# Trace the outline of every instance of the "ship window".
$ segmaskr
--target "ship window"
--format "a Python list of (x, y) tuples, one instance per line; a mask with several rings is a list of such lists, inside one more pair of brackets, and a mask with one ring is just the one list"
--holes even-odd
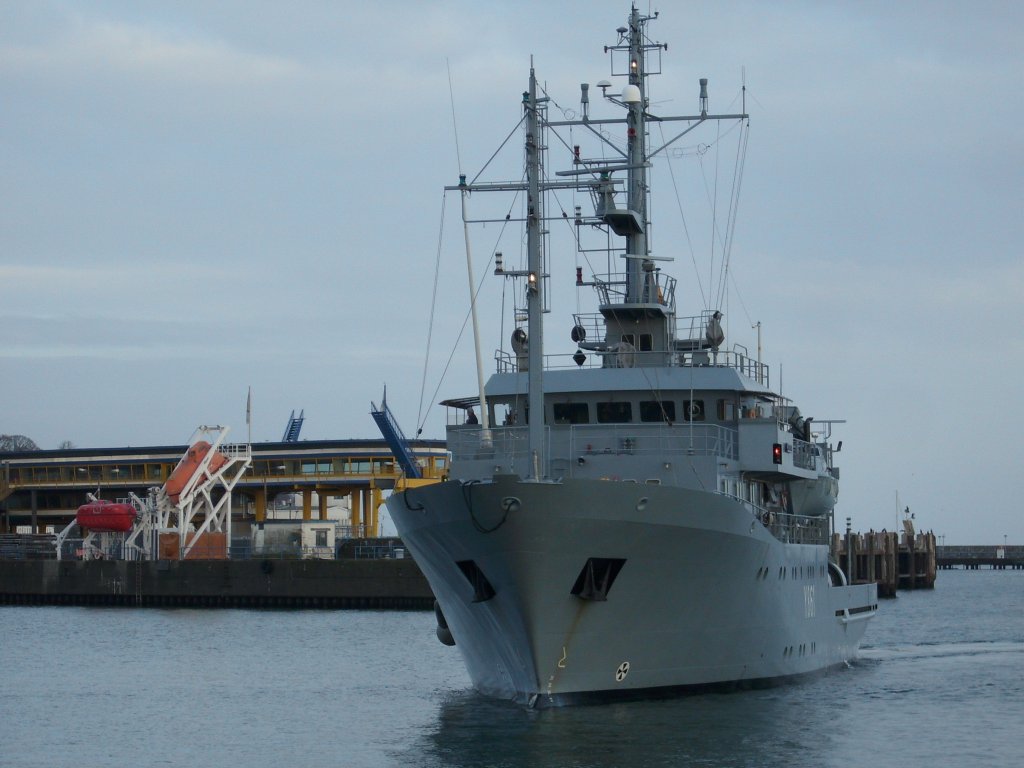
[(683, 413), (685, 421), (705, 421), (704, 400), (683, 400)]
[(623, 334), (621, 337), (621, 341), (630, 345), (636, 348), (636, 336), (633, 334)]
[(640, 413), (640, 418), (642, 422), (671, 422), (675, 421), (675, 403), (672, 401), (642, 401), (639, 403)]
[(632, 420), (632, 411), (630, 402), (601, 402), (597, 404), (597, 414), (599, 423), (630, 423)]
[(554, 424), (585, 424), (589, 423), (589, 411), (587, 403), (554, 403), (553, 408)]
[(644, 352), (648, 352), (653, 350), (653, 334), (640, 334), (639, 341), (639, 351)]

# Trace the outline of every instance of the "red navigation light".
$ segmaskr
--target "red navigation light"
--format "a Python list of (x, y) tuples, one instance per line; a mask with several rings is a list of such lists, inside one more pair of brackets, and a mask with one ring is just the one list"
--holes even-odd
[(778, 443), (774, 443), (772, 450), (772, 459), (774, 464), (781, 465), (782, 463), (782, 454), (783, 452), (782, 445)]

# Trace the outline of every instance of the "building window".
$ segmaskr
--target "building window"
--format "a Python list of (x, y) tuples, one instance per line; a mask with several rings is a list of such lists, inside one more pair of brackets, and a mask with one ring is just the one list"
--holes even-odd
[(315, 530), (315, 545), (318, 547), (325, 547), (328, 545), (327, 540), (328, 531), (324, 529)]
[(553, 403), (553, 415), (555, 424), (585, 424), (589, 423), (589, 411), (587, 403)]
[(630, 402), (601, 402), (597, 404), (597, 414), (599, 423), (630, 423), (632, 420), (632, 411)]
[(670, 401), (642, 401), (639, 403), (640, 413), (640, 418), (642, 422), (674, 422), (676, 417), (675, 412), (675, 402)]

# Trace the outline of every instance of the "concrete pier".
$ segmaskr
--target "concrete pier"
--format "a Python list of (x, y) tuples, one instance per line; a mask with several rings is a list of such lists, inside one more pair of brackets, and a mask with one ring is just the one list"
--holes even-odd
[(962, 568), (968, 570), (990, 569), (999, 570), (1024, 570), (1024, 546), (1003, 544), (1005, 545), (953, 545), (937, 547), (937, 562), (940, 569)]
[(0, 604), (14, 604), (229, 607), (352, 608), (427, 609), (433, 605), (433, 596), (418, 567), (411, 560), (319, 561), (274, 560), (226, 561), (106, 561), (70, 562), (30, 561), (0, 561)]
[(410, 558), (348, 559), (255, 558), (243, 560), (159, 560), (155, 561), (23, 559), (0, 559), (0, 604), (111, 605), (130, 606), (429, 609), (433, 604), (433, 595), (417, 564)]

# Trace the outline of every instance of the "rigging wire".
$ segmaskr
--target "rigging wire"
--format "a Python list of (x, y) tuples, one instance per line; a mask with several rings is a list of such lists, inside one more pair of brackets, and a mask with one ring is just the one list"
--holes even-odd
[(435, 270), (430, 314), (428, 323), (427, 338), (417, 415), (417, 436), (421, 433), (426, 416), (423, 412), (423, 405), (431, 346), (434, 322), (440, 271), (445, 215), (447, 196), (447, 191), (444, 191), (438, 236), (435, 264)]
[[(443, 196), (435, 264), (435, 270), (426, 346), (417, 415), (417, 425), (416, 436), (420, 435), (431, 407), (427, 407), (427, 414), (424, 413), (424, 399), (436, 308), (439, 279), (447, 196), (447, 190), (444, 190)], [(460, 176), (462, 168), (457, 122), (454, 100), (454, 92), (450, 64), (450, 59), (446, 59), (446, 64), (450, 101), (450, 106), (457, 164)]]
[[(693, 246), (681, 200), (672, 162), (670, 156), (666, 156), (667, 163), (676, 201), (683, 227), (695, 274), (700, 292), (703, 305), (706, 310), (710, 309), (707, 298), (705, 294)], [(663, 144), (665, 142), (664, 127), (660, 124), (658, 125)]]
[(726, 226), (725, 245), (723, 256), (722, 274), (720, 282), (719, 305), (724, 302), (732, 250), (734, 241), (736, 224), (738, 217), (738, 208), (747, 148), (747, 138), (749, 134), (749, 129), (744, 130), (741, 126), (741, 131), (738, 137), (733, 177), (732, 189), (730, 196), (729, 212)]
[[(436, 387), (430, 399), (433, 404), (436, 400), (458, 348), (471, 316), (472, 305), (478, 298), (488, 274), (498, 246), (511, 219), (511, 212), (515, 207), (520, 195), (517, 191), (510, 203), (507, 215), (500, 228), (493, 246), (490, 251), (491, 255), (472, 295), (471, 306), (467, 311), (440, 376)], [(432, 404), (422, 417), (418, 417), (417, 434), (421, 432), (429, 413)], [(435, 272), (435, 295), (431, 311), (431, 325), (436, 302), (436, 287), (439, 265)], [(438, 250), (438, 266), (440, 261), (441, 244), (439, 239)], [(426, 374), (424, 373), (423, 388), (426, 384)], [(421, 397), (421, 411), (422, 409), (422, 395)]]
[(494, 159), (502, 150), (507, 143), (523, 124), (528, 115), (524, 114), (490, 157), (469, 183), (474, 184), (480, 177)]
[(747, 319), (752, 328), (756, 325), (751, 316), (745, 304), (739, 291), (734, 272), (730, 271), (727, 275), (732, 282), (734, 292)]
[(461, 157), (454, 100), (453, 85), (450, 66), (450, 59), (446, 58), (446, 62), (450, 99), (450, 105), (453, 129), (453, 135), (455, 147), (458, 170), (461, 177), (462, 169)]
[(719, 170), (720, 153), (717, 146), (719, 142), (721, 130), (721, 124), (720, 122), (715, 125), (719, 133), (716, 139), (716, 145), (714, 171), (714, 190), (712, 198), (711, 237), (711, 258), (709, 276), (709, 291), (714, 283), (715, 245), (718, 232), (717, 218), (718, 196)]

